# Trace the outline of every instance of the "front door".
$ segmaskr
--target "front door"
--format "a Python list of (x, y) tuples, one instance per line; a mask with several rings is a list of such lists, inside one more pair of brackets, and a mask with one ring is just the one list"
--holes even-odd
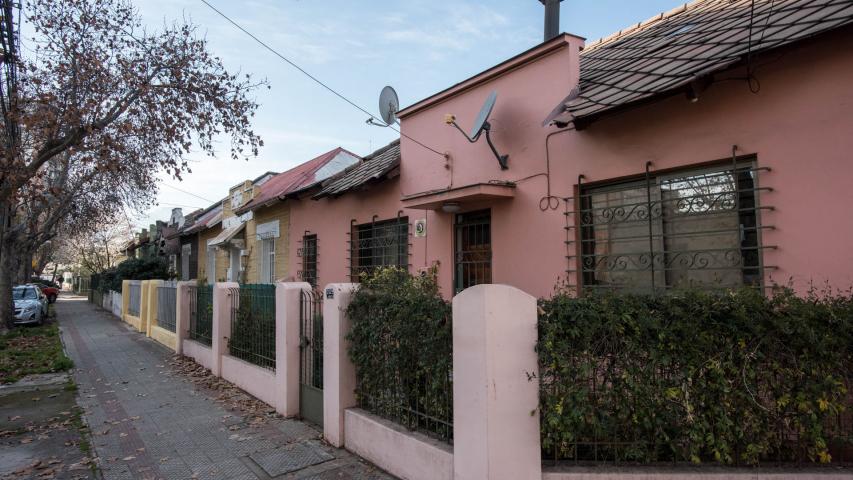
[(456, 294), (469, 287), (480, 284), (488, 284), (492, 282), (492, 258), (490, 222), (490, 209), (456, 215), (455, 223), (454, 256), (455, 261), (454, 288)]
[(322, 293), (302, 290), (301, 294), (300, 309), (300, 414), (302, 418), (318, 425), (323, 426), (323, 327), (322, 304)]

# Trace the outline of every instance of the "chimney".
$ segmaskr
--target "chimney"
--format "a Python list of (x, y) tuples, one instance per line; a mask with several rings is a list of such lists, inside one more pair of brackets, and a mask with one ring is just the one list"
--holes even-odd
[(539, 0), (545, 6), (544, 29), (544, 41), (547, 41), (559, 35), (560, 31), (560, 3), (564, 0)]

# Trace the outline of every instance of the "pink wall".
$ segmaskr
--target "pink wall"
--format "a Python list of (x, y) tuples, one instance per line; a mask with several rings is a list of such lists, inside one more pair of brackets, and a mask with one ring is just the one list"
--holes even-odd
[[(778, 245), (778, 250), (765, 250), (763, 264), (780, 268), (765, 271), (770, 280), (782, 283), (792, 280), (801, 291), (812, 281), (844, 288), (853, 284), (853, 217), (847, 210), (853, 203), (853, 117), (850, 113), (853, 103), (853, 57), (838, 45), (850, 45), (853, 30), (847, 28), (786, 51), (782, 57), (759, 68), (756, 73), (761, 82), (761, 93), (751, 94), (743, 81), (714, 83), (695, 104), (677, 96), (594, 123), (587, 130), (557, 134), (550, 140), (551, 191), (555, 196), (572, 196), (580, 173), (590, 182), (643, 173), (647, 160), (655, 171), (729, 158), (734, 144), (741, 155), (756, 154), (758, 166), (773, 169), (759, 174), (759, 183), (775, 190), (761, 194), (759, 203), (776, 207), (761, 213), (761, 223), (776, 228), (763, 234), (763, 245)], [(567, 269), (563, 207), (542, 212), (538, 206), (547, 189), (545, 139), (557, 127), (541, 127), (543, 118), (577, 83), (579, 38), (565, 36), (562, 48), (479, 85), (462, 85), (463, 93), (451, 94), (434, 105), (418, 104), (402, 112), (402, 132), (452, 156), (448, 166), (443, 158), (403, 138), (400, 178), (334, 199), (292, 202), (291, 228), (297, 243), (305, 229), (318, 234), (320, 285), (348, 280), (348, 231), (351, 218), (359, 223), (393, 218), (401, 208), (400, 197), (432, 190), (498, 180), (517, 182), (515, 198), (462, 206), (467, 210), (492, 207), (493, 282), (512, 285), (537, 296), (548, 295)], [(414, 271), (438, 260), (442, 290), (450, 296), (453, 280), (452, 215), (438, 211), (406, 210), (410, 221), (427, 218), (427, 238), (412, 238), (411, 261)], [(444, 123), (444, 114), (453, 113), (462, 127), (468, 129), (487, 94), (494, 89), (500, 94), (492, 117), (493, 139), (501, 152), (510, 154), (510, 169), (502, 172), (484, 140), (470, 145), (459, 132)], [(291, 248), (292, 277), (302, 262)]]

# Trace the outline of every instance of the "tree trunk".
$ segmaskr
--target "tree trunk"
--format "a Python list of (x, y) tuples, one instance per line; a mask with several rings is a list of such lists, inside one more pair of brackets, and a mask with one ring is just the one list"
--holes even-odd
[(12, 295), (14, 260), (12, 254), (12, 250), (5, 243), (1, 246), (3, 251), (0, 257), (0, 334), (5, 333), (12, 322), (14, 313)]

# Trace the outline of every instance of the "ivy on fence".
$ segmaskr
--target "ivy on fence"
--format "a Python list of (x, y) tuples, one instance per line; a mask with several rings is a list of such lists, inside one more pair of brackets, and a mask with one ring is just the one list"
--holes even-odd
[(811, 295), (801, 299), (783, 288), (768, 297), (750, 289), (722, 294), (687, 291), (664, 296), (602, 294), (576, 298), (562, 292), (540, 302), (538, 354), (540, 361), (540, 399), (543, 458), (580, 461), (614, 461), (647, 463), (681, 461), (732, 464), (757, 464), (761, 462), (851, 462), (853, 434), (850, 387), (853, 370), (853, 295)]
[(412, 429), (420, 431), (446, 441), (452, 440), (452, 336), (451, 307), (439, 294), (435, 270), (414, 277), (402, 269), (388, 268), (379, 270), (372, 275), (365, 275), (347, 310), (353, 326), (348, 338), (351, 342), (349, 354), (355, 366), (357, 382), (356, 393), (360, 407)]

